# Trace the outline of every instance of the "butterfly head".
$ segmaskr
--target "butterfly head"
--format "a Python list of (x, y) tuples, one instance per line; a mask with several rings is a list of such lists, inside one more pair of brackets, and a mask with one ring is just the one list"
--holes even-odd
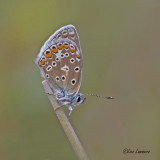
[(75, 106), (79, 105), (85, 102), (86, 98), (85, 99), (81, 93), (78, 93), (72, 100), (72, 105)]

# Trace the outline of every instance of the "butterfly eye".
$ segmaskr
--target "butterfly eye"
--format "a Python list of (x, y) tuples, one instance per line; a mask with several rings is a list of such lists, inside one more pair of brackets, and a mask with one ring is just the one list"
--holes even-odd
[(78, 96), (77, 101), (78, 102), (82, 101), (81, 100), (80, 96)]

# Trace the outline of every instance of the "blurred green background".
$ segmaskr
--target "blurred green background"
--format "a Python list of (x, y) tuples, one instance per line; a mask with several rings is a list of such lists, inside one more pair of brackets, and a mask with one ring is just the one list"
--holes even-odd
[[(39, 70), (34, 61), (41, 47), (51, 34), (64, 25), (71, 24), (75, 25), (79, 35), (84, 58), (83, 78), (81, 89), (81, 93), (94, 93), (106, 96), (112, 96), (117, 99), (111, 100), (105, 100), (87, 96), (86, 103), (76, 108), (71, 116), (70, 120), (86, 151), (92, 160), (122, 159), (125, 160), (156, 160), (160, 159), (160, 129), (159, 125), (160, 117), (160, 61), (160, 1), (156, 0), (134, 0), (130, 1), (126, 0), (98, 0), (94, 1), (88, 0), (84, 1), (70, 0), (66, 1), (62, 0), (30, 0), (26, 1), (14, 0), (1, 1), (0, 2), (0, 56), (1, 64), (0, 71), (1, 75), (0, 82), (0, 160), (76, 160), (77, 158), (61, 127), (53, 110), (41, 85), (42, 78)], [(150, 150), (150, 154), (122, 154), (125, 148), (133, 150)]]

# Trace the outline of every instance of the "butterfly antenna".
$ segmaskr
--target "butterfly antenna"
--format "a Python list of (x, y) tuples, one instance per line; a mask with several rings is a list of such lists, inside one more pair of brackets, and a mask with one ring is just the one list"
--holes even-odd
[(82, 95), (87, 95), (94, 96), (98, 98), (109, 99), (115, 99), (112, 97), (106, 97), (94, 94), (83, 93), (85, 94)]

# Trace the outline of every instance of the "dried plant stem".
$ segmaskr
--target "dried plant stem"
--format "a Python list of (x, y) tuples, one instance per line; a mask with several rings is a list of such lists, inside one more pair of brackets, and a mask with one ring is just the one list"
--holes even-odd
[[(54, 111), (55, 111), (58, 118), (64, 130), (64, 131), (68, 138), (75, 152), (79, 158), (81, 160), (89, 160), (89, 157), (88, 159), (87, 155), (84, 150), (77, 136), (68, 119), (65, 113), (62, 108), (60, 108), (56, 110), (56, 109), (59, 105), (55, 99), (54, 96), (55, 95), (47, 94), (48, 98), (50, 102), (53, 107)], [(45, 79), (42, 83), (43, 86), (46, 93), (51, 93), (51, 90), (46, 80)]]

